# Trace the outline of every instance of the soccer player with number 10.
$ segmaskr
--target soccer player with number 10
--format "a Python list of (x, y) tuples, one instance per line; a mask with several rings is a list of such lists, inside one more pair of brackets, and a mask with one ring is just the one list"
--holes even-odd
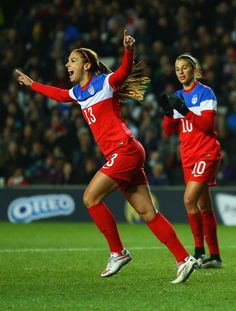
[[(169, 96), (165, 94), (160, 96), (159, 103), (164, 112), (164, 120), (163, 124), (165, 133), (170, 136), (177, 132), (179, 136), (182, 164), (186, 186), (184, 197), (184, 203), (194, 239), (195, 251), (194, 257), (198, 260), (199, 267), (206, 268), (222, 268), (222, 263), (219, 248), (217, 234), (217, 225), (215, 215), (213, 210), (209, 187), (216, 185), (216, 175), (221, 159), (221, 150), (216, 131), (216, 122), (217, 100), (213, 90), (209, 87), (199, 82), (202, 77), (200, 64), (197, 59), (189, 54), (183, 54), (176, 58), (175, 67), (176, 76), (183, 87), (174, 94)], [(206, 258), (204, 244), (204, 237), (210, 254), (210, 258)]]

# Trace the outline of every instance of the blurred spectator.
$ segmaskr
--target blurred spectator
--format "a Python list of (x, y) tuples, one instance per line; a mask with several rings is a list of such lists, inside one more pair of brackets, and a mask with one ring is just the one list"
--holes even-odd
[(11, 141), (7, 144), (5, 152), (5, 165), (3, 169), (3, 170), (5, 173), (5, 177), (7, 178), (13, 174), (16, 169), (20, 166), (20, 167), (24, 167), (24, 159), (22, 154), (21, 153), (20, 147), (18, 143), (19, 142), (12, 140), (14, 141)]
[(229, 100), (229, 110), (226, 119), (226, 124), (229, 131), (232, 135), (232, 136), (236, 135), (236, 90), (230, 93)]
[(232, 160), (230, 163), (229, 158), (225, 150), (223, 150), (222, 153), (222, 160), (221, 164), (220, 169), (217, 175), (217, 180), (220, 185), (222, 185), (231, 184), (231, 183), (236, 181), (236, 163), (234, 163), (234, 165)]
[(84, 160), (85, 165), (83, 168), (81, 167), (80, 166), (79, 175), (79, 183), (82, 184), (88, 184), (92, 178), (93, 178), (96, 173), (98, 169), (97, 165), (95, 162), (93, 157), (89, 157)]
[(149, 179), (150, 184), (158, 186), (166, 185), (170, 184), (169, 183), (168, 177), (165, 171), (164, 166), (162, 163), (158, 162), (154, 164), (152, 168), (152, 172)]
[(6, 181), (6, 186), (11, 187), (13, 187), (26, 186), (30, 184), (30, 182), (25, 175), (25, 174), (23, 169), (19, 167), (20, 168), (16, 168), (13, 173)]
[(65, 162), (62, 169), (62, 176), (60, 182), (60, 184), (70, 184), (68, 185), (79, 184), (80, 182), (79, 173), (75, 167), (70, 163), (69, 162)]
[(41, 162), (38, 162), (38, 164), (34, 169), (33, 174), (31, 174), (31, 179), (32, 183), (37, 184), (59, 184), (61, 179), (62, 179), (62, 174), (61, 170), (57, 167), (56, 163), (56, 159), (53, 155), (49, 153)]

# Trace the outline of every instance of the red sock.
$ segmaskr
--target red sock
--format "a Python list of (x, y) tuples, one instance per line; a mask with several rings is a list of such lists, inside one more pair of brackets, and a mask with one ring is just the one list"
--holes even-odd
[(203, 223), (204, 237), (208, 246), (209, 252), (211, 254), (215, 254), (213, 255), (219, 254), (219, 246), (217, 236), (217, 224), (214, 212), (212, 211), (201, 212)]
[(199, 213), (189, 214), (188, 212), (188, 217), (191, 230), (193, 235), (195, 247), (199, 248), (203, 248), (204, 246), (204, 238), (203, 227), (203, 223), (202, 219), (201, 212), (197, 212)]
[(121, 252), (124, 248), (122, 243), (120, 239), (119, 233), (117, 227), (116, 222), (113, 215), (103, 202), (101, 202), (89, 208), (88, 209), (89, 212), (91, 217), (98, 228), (103, 234), (108, 242), (109, 246), (111, 252), (121, 253)]
[(146, 224), (148, 225), (148, 226), (154, 234), (161, 242), (165, 244), (170, 251), (175, 257), (177, 262), (183, 262), (185, 258), (189, 256), (189, 254), (182, 244), (177, 236), (174, 228), (163, 215), (159, 212), (158, 212), (154, 218)]

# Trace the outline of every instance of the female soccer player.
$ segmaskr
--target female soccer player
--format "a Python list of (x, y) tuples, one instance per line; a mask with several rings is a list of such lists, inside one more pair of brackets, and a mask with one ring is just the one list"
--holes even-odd
[(84, 193), (83, 200), (93, 220), (108, 242), (111, 254), (106, 267), (101, 274), (102, 278), (113, 275), (132, 259), (128, 250), (123, 246), (114, 217), (103, 201), (105, 196), (119, 188), (124, 194), (128, 201), (141, 216), (158, 239), (165, 244), (176, 259), (178, 265), (177, 278), (171, 283), (179, 283), (187, 280), (189, 276), (197, 267), (197, 262), (195, 258), (190, 256), (178, 238), (174, 229), (161, 213), (157, 211), (152, 201), (148, 184), (144, 169), (145, 154), (143, 146), (134, 138), (131, 132), (126, 126), (120, 112), (120, 100), (131, 98), (142, 100), (148, 78), (137, 75), (141, 65), (133, 65), (135, 40), (125, 30), (123, 39), (124, 53), (121, 65), (115, 72), (111, 72), (99, 59), (97, 54), (92, 50), (85, 48), (75, 49), (70, 53), (66, 66), (71, 82), (76, 85), (69, 90), (61, 89), (35, 82), (25, 74), (17, 70), (19, 83), (31, 87), (31, 89), (59, 102), (74, 102), (81, 107), (83, 115), (89, 126), (97, 143), (107, 160), (106, 164), (95, 174)]
[[(183, 88), (171, 96), (163, 95), (160, 98), (160, 104), (164, 111), (164, 129), (168, 137), (178, 131), (180, 141), (182, 165), (183, 169), (186, 186), (184, 197), (184, 202), (193, 236), (194, 237), (195, 251), (194, 257), (198, 260), (199, 265), (203, 268), (221, 268), (222, 266), (217, 236), (217, 225), (212, 205), (209, 187), (216, 185), (216, 174), (221, 158), (221, 151), (220, 144), (217, 138), (217, 133), (215, 129), (215, 124), (217, 105), (217, 100), (212, 89), (198, 81), (202, 76), (201, 68), (197, 59), (188, 54), (182, 54), (176, 59), (175, 66), (176, 75)], [(210, 258), (206, 259), (204, 245), (204, 237), (208, 246)]]

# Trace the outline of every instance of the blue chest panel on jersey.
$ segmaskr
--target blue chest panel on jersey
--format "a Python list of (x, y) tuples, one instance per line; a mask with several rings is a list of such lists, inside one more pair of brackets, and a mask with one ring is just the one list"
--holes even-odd
[(95, 95), (95, 94), (103, 89), (104, 81), (107, 75), (105, 74), (100, 74), (102, 75), (94, 76), (93, 78), (86, 88), (86, 89), (83, 90), (78, 83), (73, 89), (73, 93), (77, 100), (81, 102), (86, 100), (91, 97)]
[(188, 108), (195, 107), (199, 107), (201, 103), (201, 102), (209, 100), (216, 100), (215, 96), (212, 90), (208, 87), (200, 83), (198, 83), (194, 89), (192, 91), (188, 92), (184, 92), (184, 90), (183, 89), (179, 90), (175, 93), (176, 96), (181, 97), (183, 96), (185, 103)]

